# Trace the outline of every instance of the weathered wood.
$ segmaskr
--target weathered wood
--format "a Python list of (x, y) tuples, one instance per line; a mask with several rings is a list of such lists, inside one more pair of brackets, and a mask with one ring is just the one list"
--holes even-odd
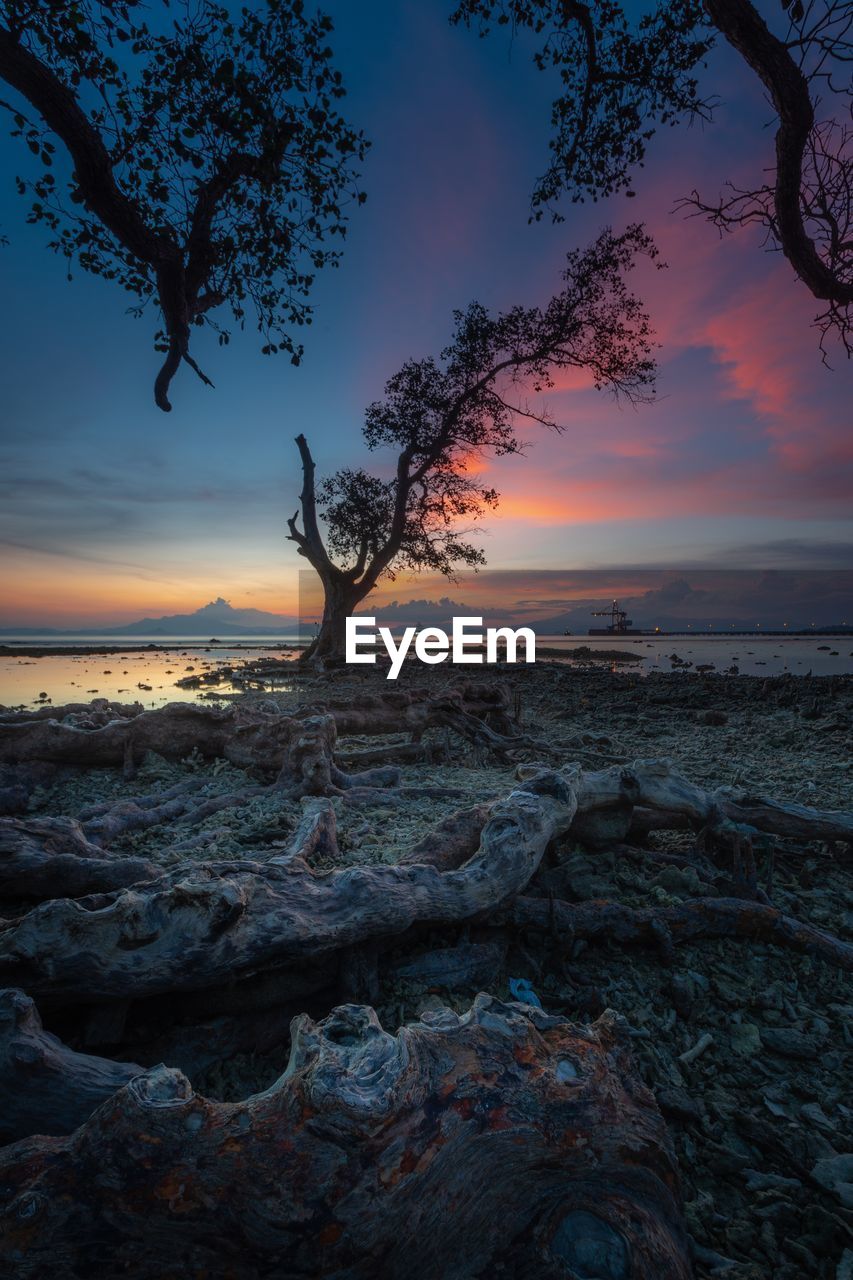
[(317, 1025), (305, 1016), (295, 1019), (289, 1068), (273, 1088), (233, 1106), (196, 1096), (181, 1073), (155, 1067), (113, 1096), (71, 1138), (25, 1140), (0, 1152), (0, 1257), (19, 1279), (97, 1274), (152, 1280), (188, 1275), (214, 1278), (329, 1277), (351, 1280), (433, 1280), (439, 1276), (596, 1276), (614, 1280), (687, 1280), (691, 1276), (673, 1147), (654, 1099), (635, 1073), (621, 1019), (608, 1012), (590, 1028), (578, 1028), (531, 1008), (480, 996), (464, 1018), (446, 1009), (389, 1035), (370, 1008), (343, 1005)]
[(489, 913), (519, 892), (534, 873), (550, 840), (569, 827), (575, 811), (575, 792), (562, 775), (543, 772), (491, 807), (476, 853), (459, 868), (442, 872), (427, 864), (371, 865), (317, 873), (293, 850), (266, 863), (244, 862), (185, 864), (154, 881), (112, 894), (45, 902), (18, 919), (0, 925), (0, 980), (54, 1000), (85, 1001), (198, 989), (261, 970), (351, 947), (378, 936), (400, 934), (417, 922), (451, 922)]
[(634, 908), (622, 903), (603, 900), (577, 904), (519, 896), (507, 910), (506, 915), (516, 926), (541, 930), (555, 938), (566, 937), (573, 940), (602, 941), (662, 947), (665, 951), (675, 945), (703, 939), (725, 939), (770, 943), (824, 960), (848, 972), (853, 971), (853, 946), (827, 932), (763, 903), (735, 898), (704, 897), (692, 899), (674, 906)]
[(427, 690), (394, 690), (380, 696), (366, 696), (355, 703), (330, 702), (302, 708), (290, 716), (263, 705), (234, 703), (223, 709), (176, 702), (150, 712), (104, 700), (39, 711), (0, 716), (0, 762), (15, 763), (38, 761), (94, 767), (126, 767), (129, 756), (137, 761), (149, 749), (169, 759), (182, 759), (195, 751), (205, 758), (224, 758), (238, 766), (280, 771), (290, 748), (303, 731), (305, 720), (330, 717), (338, 735), (372, 735), (405, 732), (420, 734), (440, 715), (445, 716), (451, 708), (463, 717), (508, 723), (505, 692), (499, 687), (462, 684), (436, 698)]
[(475, 852), (479, 844), (480, 834), (488, 816), (489, 805), (477, 805), (454, 813), (442, 820), (399, 859), (403, 864), (420, 863), (432, 865), (441, 870), (453, 869), (461, 865)]
[[(709, 791), (692, 783), (681, 775), (668, 760), (639, 760), (630, 765), (579, 773), (577, 785), (577, 829), (591, 828), (593, 815), (605, 815), (608, 822), (616, 811), (626, 815), (626, 808), (635, 807), (641, 811), (648, 830), (649, 815), (658, 815), (658, 824), (663, 828), (685, 824), (697, 828), (711, 828), (723, 835), (730, 826), (737, 826), (742, 834), (764, 833), (801, 840), (842, 841), (853, 842), (853, 813), (812, 809), (793, 802), (782, 802), (728, 786)], [(535, 772), (542, 766), (526, 765), (516, 770), (519, 778)]]
[(436, 987), (448, 990), (468, 990), (493, 985), (497, 980), (506, 948), (494, 943), (469, 943), (461, 945), (420, 952), (392, 962), (387, 969), (392, 977), (428, 987)]
[(558, 772), (538, 771), (489, 808), (477, 851), (460, 864), (456, 861), (471, 840), (470, 818), (454, 818), (447, 830), (452, 852), (445, 862), (436, 852), (439, 841), (422, 850), (429, 862), (403, 862), (317, 872), (307, 862), (313, 821), (323, 841), (333, 839), (329, 817), (310, 819), (289, 851), (265, 863), (241, 861), (181, 865), (158, 879), (107, 895), (49, 901), (0, 927), (0, 981), (61, 1001), (113, 999), (203, 988), (249, 974), (342, 951), (378, 937), (399, 935), (415, 924), (456, 922), (489, 914), (523, 890), (535, 872), (551, 839), (571, 832), (574, 819), (623, 812), (626, 803), (688, 816), (692, 824), (736, 837), (762, 828), (819, 832), (821, 838), (843, 839), (853, 828), (853, 816), (749, 798), (749, 827), (728, 815), (748, 811), (740, 795), (726, 790), (707, 792), (683, 779), (666, 762), (640, 761), (632, 767), (585, 772), (573, 764)]
[(18, 818), (0, 818), (0, 898), (36, 900), (61, 897), (76, 897), (94, 892), (106, 892), (156, 878), (162, 870), (146, 859), (111, 855), (89, 840), (79, 822), (71, 818), (22, 817)]
[(408, 732), (417, 737), (435, 722), (436, 711), (456, 710), (486, 722), (498, 735), (511, 736), (519, 731), (509, 712), (509, 691), (505, 684), (459, 680), (437, 694), (434, 689), (424, 688), (386, 690), (380, 694), (361, 693), (357, 699), (327, 699), (313, 705), (312, 713), (333, 714), (339, 736), (359, 736)]
[(278, 784), (296, 795), (326, 796), (340, 793), (351, 788), (364, 787), (376, 788), (395, 786), (400, 782), (400, 769), (389, 766), (372, 768), (350, 775), (339, 768), (335, 761), (337, 730), (334, 717), (328, 713), (308, 717), (295, 721), (292, 733), (284, 749)]
[(197, 805), (199, 792), (205, 784), (205, 778), (189, 778), (163, 791), (132, 797), (125, 797), (86, 807), (78, 815), (88, 839), (102, 846), (108, 846), (118, 837), (128, 833), (143, 831), (184, 816)]
[(68, 1048), (55, 1036), (45, 1031), (32, 999), (18, 989), (0, 989), (0, 1142), (11, 1142), (33, 1134), (58, 1135), (70, 1133), (85, 1121), (100, 1104), (144, 1070), (133, 1063), (120, 1063), (75, 1052)]
[(338, 750), (335, 756), (339, 766), (347, 770), (355, 770), (391, 761), (396, 765), (429, 762), (433, 763), (447, 755), (436, 742), (408, 742), (395, 741), (380, 743), (372, 747)]

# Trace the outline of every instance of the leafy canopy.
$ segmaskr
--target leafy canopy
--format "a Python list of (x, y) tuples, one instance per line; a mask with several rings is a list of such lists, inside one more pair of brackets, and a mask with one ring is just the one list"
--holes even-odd
[[(0, 73), (26, 100), (10, 105), (12, 128), (42, 164), (35, 177), (17, 179), (20, 192), (30, 198), (29, 220), (48, 227), (51, 247), (85, 270), (117, 282), (133, 296), (138, 313), (152, 301), (163, 314), (156, 347), (187, 359), (189, 325), (214, 324), (224, 345), (230, 334), (216, 314), (225, 308), (238, 325), (255, 322), (266, 354), (285, 350), (297, 364), (302, 351), (297, 330), (312, 319), (307, 300), (317, 271), (338, 260), (349, 205), (362, 199), (355, 172), (366, 151), (365, 137), (346, 123), (337, 106), (345, 91), (330, 48), (331, 19), (307, 13), (302, 0), (270, 0), (237, 10), (206, 0), (154, 0), (153, 5), (123, 0), (0, 0)], [(72, 165), (57, 164), (57, 139), (64, 144)]]
[(519, 454), (526, 447), (519, 431), (524, 421), (563, 430), (547, 410), (532, 406), (530, 400), (553, 387), (556, 373), (569, 369), (586, 369), (594, 386), (634, 401), (651, 399), (656, 372), (649, 318), (625, 281), (638, 255), (657, 256), (652, 242), (638, 225), (617, 236), (606, 228), (589, 248), (570, 252), (562, 275), (563, 287), (544, 308), (515, 306), (494, 316), (478, 303), (455, 313), (452, 339), (439, 357), (408, 361), (386, 384), (384, 398), (367, 407), (363, 435), (369, 450), (397, 456), (391, 475), (381, 476), (359, 469), (343, 469), (319, 487), (319, 498), (329, 552), (368, 587), (397, 567), (434, 570), (450, 576), (456, 566), (484, 564), (483, 552), (468, 540), (469, 528), (498, 503), (498, 492), (478, 479), (478, 466), (483, 457)]
[(747, 187), (729, 183), (717, 199), (689, 192), (680, 206), (708, 218), (721, 232), (752, 223), (764, 228), (768, 245), (784, 254), (798, 277), (825, 306), (815, 319), (822, 351), (827, 334), (839, 340), (848, 355), (853, 354), (853, 85), (851, 78), (853, 11), (849, 0), (777, 0), (759, 7), (747, 0), (674, 0), (640, 5), (616, 0), (459, 0), (451, 20), (476, 27), (486, 36), (494, 25), (529, 34), (536, 40), (534, 62), (558, 77), (560, 89), (551, 109), (550, 163), (532, 193), (532, 218), (539, 219), (547, 208), (558, 221), (560, 198), (595, 200), (622, 191), (631, 197), (633, 177), (657, 128), (697, 118), (710, 119), (716, 96), (706, 88), (711, 74), (705, 57), (721, 36), (760, 84), (775, 118), (774, 152)]
[(700, 97), (697, 69), (713, 43), (698, 0), (676, 0), (636, 14), (636, 7), (604, 0), (587, 4), (565, 0), (462, 0), (452, 15), (452, 22), (477, 26), (482, 36), (488, 36), (493, 25), (527, 31), (541, 38), (532, 56), (539, 71), (554, 70), (561, 86), (551, 109), (550, 164), (537, 182), (532, 197), (532, 216), (539, 220), (547, 209), (559, 221), (558, 200), (566, 193), (573, 202), (603, 199), (621, 190), (630, 191), (633, 169), (642, 165), (648, 143), (660, 125), (671, 126), (695, 116), (708, 116), (709, 104)]

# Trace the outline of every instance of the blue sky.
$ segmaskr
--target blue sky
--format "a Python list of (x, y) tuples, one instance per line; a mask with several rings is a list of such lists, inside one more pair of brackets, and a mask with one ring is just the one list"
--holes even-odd
[(12, 178), (29, 163), (20, 143), (3, 137), (0, 225), (11, 243), (0, 254), (8, 316), (0, 362), (0, 539), (4, 545), (0, 624), (107, 622), (195, 607), (216, 596), (278, 612), (294, 610), (299, 559), (283, 537), (299, 489), (293, 435), (307, 433), (322, 472), (361, 459), (361, 412), (404, 358), (440, 351), (449, 331), (451, 310), (475, 298), (492, 307), (545, 301), (556, 285), (564, 252), (591, 239), (602, 223), (647, 218), (671, 266), (640, 281), (662, 341), (659, 403), (634, 411), (583, 388), (557, 390), (551, 408), (571, 427), (565, 437), (534, 439), (527, 459), (504, 461), (492, 470), (506, 501), (482, 538), (492, 567), (575, 567), (629, 563), (844, 563), (850, 547), (850, 368), (823, 369), (809, 322), (815, 305), (778, 256), (766, 254), (751, 231), (721, 244), (712, 228), (669, 213), (677, 197), (698, 183), (714, 194), (722, 181), (768, 161), (767, 107), (731, 57), (715, 56), (714, 85), (723, 100), (711, 128), (659, 134), (633, 200), (573, 209), (562, 225), (527, 225), (530, 190), (544, 163), (552, 82), (532, 69), (525, 47), (451, 28), (441, 0), (336, 0), (324, 6), (335, 19), (334, 47), (349, 90), (345, 111), (374, 142), (363, 171), (368, 204), (354, 213), (342, 265), (322, 278), (313, 298), (316, 310), (301, 368), (260, 354), (257, 334), (237, 335), (224, 353), (210, 340), (195, 343), (196, 356), (215, 379), (213, 391), (184, 371), (173, 386), (174, 412), (164, 416), (153, 406), (151, 326), (126, 314), (129, 296), (80, 272), (67, 284), (64, 263), (46, 251), (44, 230), (26, 226)]

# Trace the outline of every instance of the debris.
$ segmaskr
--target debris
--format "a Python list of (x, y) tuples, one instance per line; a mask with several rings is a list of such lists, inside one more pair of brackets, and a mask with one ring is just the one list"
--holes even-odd
[(704, 1053), (714, 1042), (714, 1037), (709, 1033), (704, 1033), (693, 1045), (679, 1056), (679, 1061), (685, 1064), (688, 1064), (694, 1061)]

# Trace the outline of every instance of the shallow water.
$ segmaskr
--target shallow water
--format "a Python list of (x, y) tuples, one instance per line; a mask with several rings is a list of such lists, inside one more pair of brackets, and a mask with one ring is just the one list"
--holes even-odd
[[(172, 701), (207, 702), (242, 689), (225, 682), (208, 688), (177, 688), (177, 681), (189, 675), (199, 675), (224, 663), (237, 664), (260, 657), (293, 658), (296, 652), (266, 641), (243, 639), (230, 645), (207, 645), (195, 638), (141, 652), (123, 651), (96, 655), (0, 656), (0, 704), (11, 707), (86, 702), (98, 697), (155, 708)], [(851, 637), (716, 637), (696, 636), (627, 637), (539, 636), (538, 649), (572, 650), (583, 646), (594, 652), (617, 651), (642, 659), (624, 667), (644, 675), (654, 671), (677, 672), (707, 664), (722, 675), (736, 667), (739, 674), (759, 676), (784, 673), (821, 675), (853, 673)], [(53, 648), (116, 643), (113, 637), (91, 637), (57, 642), (54, 637), (28, 637), (21, 640), (22, 649), (41, 643)], [(688, 666), (675, 665), (670, 658), (674, 654)], [(267, 687), (282, 690), (280, 679)], [(151, 644), (149, 637), (134, 642)]]
[(538, 637), (538, 646), (562, 649), (586, 647), (593, 651), (620, 651), (630, 655), (640, 655), (644, 661), (633, 668), (642, 672), (679, 670), (671, 660), (673, 654), (691, 665), (690, 671), (703, 664), (712, 664), (715, 671), (724, 673), (736, 666), (742, 675), (776, 675), (784, 673), (824, 675), (853, 673), (853, 636), (782, 637), (754, 635), (732, 637), (699, 635), (695, 637), (666, 635), (645, 637), (639, 636), (618, 638), (573, 636)]
[(177, 681), (189, 675), (199, 675), (224, 663), (234, 664), (266, 655), (278, 658), (294, 657), (294, 653), (279, 648), (242, 645), (236, 649), (223, 646), (200, 647), (197, 640), (194, 649), (191, 644), (142, 652), (123, 652), (89, 655), (51, 655), (40, 657), (0, 657), (0, 706), (61, 705), (73, 702), (88, 702), (97, 697), (125, 703), (139, 702), (148, 710), (173, 701), (208, 702), (224, 693), (235, 692), (231, 686), (224, 684), (210, 688), (177, 688)]

